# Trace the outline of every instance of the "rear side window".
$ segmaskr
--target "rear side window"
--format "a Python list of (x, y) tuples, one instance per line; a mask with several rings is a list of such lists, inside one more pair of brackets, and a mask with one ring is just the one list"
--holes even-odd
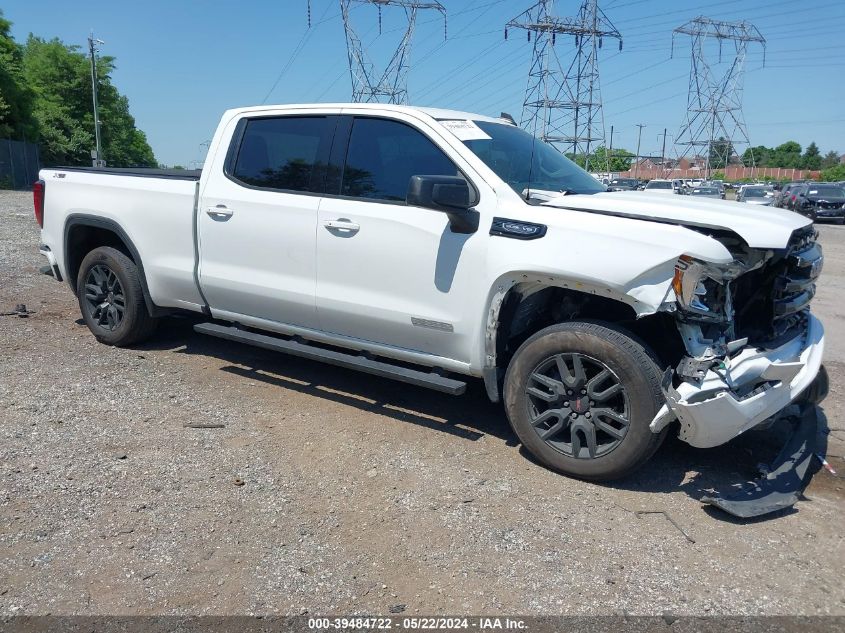
[(415, 175), (439, 175), (458, 176), (462, 175), (452, 161), (427, 137), (412, 127), (396, 121), (367, 118), (356, 118), (351, 133), (341, 188), (341, 195), (393, 201), (405, 201), (411, 177)]
[(322, 191), (326, 160), (331, 141), (330, 119), (326, 117), (280, 117), (251, 119), (246, 124), (235, 164), (231, 175), (240, 182), (257, 187), (272, 189), (318, 192)]

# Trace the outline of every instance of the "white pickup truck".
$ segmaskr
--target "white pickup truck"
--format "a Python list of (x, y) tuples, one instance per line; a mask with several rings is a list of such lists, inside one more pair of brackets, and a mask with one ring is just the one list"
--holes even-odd
[(225, 112), (201, 172), (71, 168), (44, 169), (35, 188), (36, 213), (51, 274), (70, 283), (91, 332), (106, 345), (130, 345), (151, 336), (160, 317), (177, 310), (205, 314), (198, 332), (323, 361), (458, 395), (469, 378), (481, 378), (492, 401), (502, 401), (517, 437), (540, 461), (559, 471), (591, 480), (622, 477), (650, 458), (675, 420), (681, 439), (696, 447), (714, 447), (764, 423), (812, 391), (819, 398), (824, 327), (809, 311), (823, 256), (810, 220), (792, 212), (639, 192), (611, 192), (558, 152), (505, 119), (446, 110), (371, 104), (319, 104), (244, 108)]

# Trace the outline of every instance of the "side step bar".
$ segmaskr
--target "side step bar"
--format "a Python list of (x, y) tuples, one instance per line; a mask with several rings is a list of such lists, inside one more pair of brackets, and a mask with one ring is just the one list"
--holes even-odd
[(322, 348), (301, 340), (281, 338), (244, 330), (237, 327), (208, 323), (201, 323), (194, 326), (196, 332), (224, 339), (243, 343), (308, 359), (322, 362), (414, 385), (428, 388), (452, 395), (462, 395), (466, 389), (466, 382), (445, 377), (433, 372), (427, 372), (394, 365), (369, 358), (365, 356)]

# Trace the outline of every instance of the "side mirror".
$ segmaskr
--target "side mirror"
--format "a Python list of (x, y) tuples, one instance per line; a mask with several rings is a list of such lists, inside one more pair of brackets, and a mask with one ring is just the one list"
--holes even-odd
[(477, 195), (465, 179), (457, 176), (423, 175), (416, 175), (411, 177), (406, 198), (407, 205), (423, 207), (446, 213), (449, 217), (452, 230), (457, 233), (473, 233), (478, 230), (479, 214), (470, 209), (478, 203)]

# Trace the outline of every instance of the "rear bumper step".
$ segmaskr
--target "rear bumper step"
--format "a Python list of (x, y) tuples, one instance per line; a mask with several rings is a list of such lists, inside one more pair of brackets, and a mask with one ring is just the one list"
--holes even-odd
[(452, 395), (462, 395), (466, 389), (466, 382), (446, 377), (436, 373), (407, 368), (376, 360), (360, 355), (322, 348), (303, 341), (283, 338), (258, 333), (231, 326), (208, 323), (194, 325), (194, 330), (199, 333), (263, 348), (359, 371), (370, 374), (414, 385), (428, 388)]

